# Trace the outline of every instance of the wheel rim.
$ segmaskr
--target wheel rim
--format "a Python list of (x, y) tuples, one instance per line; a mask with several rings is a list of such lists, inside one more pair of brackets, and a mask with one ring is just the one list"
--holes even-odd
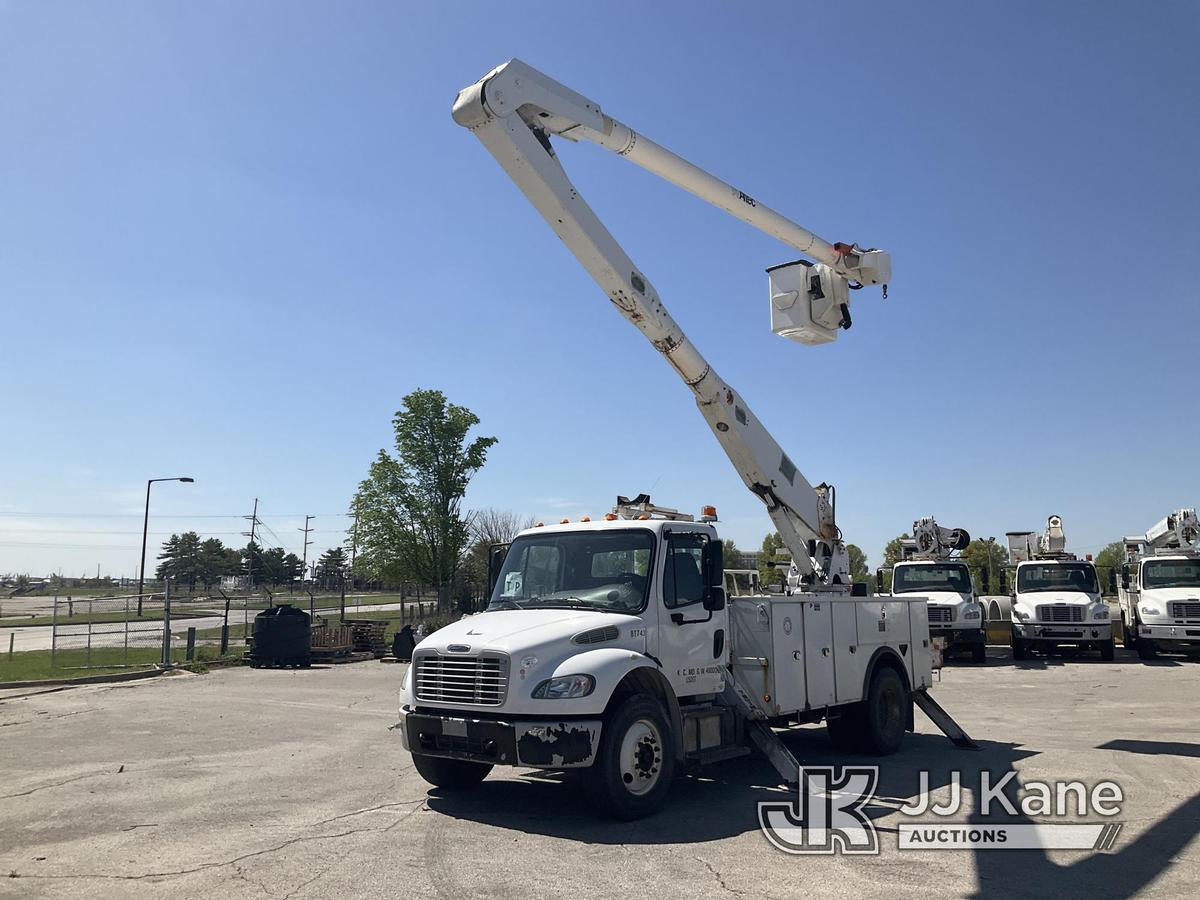
[(658, 783), (661, 776), (663, 751), (661, 734), (656, 724), (648, 719), (639, 719), (630, 726), (622, 740), (619, 756), (619, 774), (623, 785), (630, 794), (641, 796), (652, 790)]

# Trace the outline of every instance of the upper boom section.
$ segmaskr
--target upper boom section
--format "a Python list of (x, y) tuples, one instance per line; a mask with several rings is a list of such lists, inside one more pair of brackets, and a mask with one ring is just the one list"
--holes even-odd
[(902, 559), (907, 560), (921, 560), (948, 559), (957, 551), (965, 550), (971, 540), (968, 532), (962, 529), (951, 529), (940, 526), (931, 515), (917, 520), (913, 523), (913, 537), (902, 542)]
[(813, 488), (741, 398), (713, 369), (669, 314), (649, 279), (639, 270), (568, 179), (551, 144), (550, 135), (589, 141), (611, 150), (821, 261), (811, 279), (793, 279), (772, 298), (786, 314), (779, 328), (809, 343), (832, 340), (838, 325), (849, 327), (847, 282), (885, 283), (890, 275), (890, 257), (882, 251), (862, 251), (855, 245), (831, 244), (604, 114), (598, 105), (515, 59), (460, 92), (453, 107), (453, 119), (474, 133), (621, 312), (667, 360), (693, 393), (699, 409), (747, 487), (762, 499), (780, 535), (808, 582), (837, 590), (850, 590), (848, 556), (835, 521), (831, 492), (824, 484)]
[(1170, 514), (1150, 528), (1143, 536), (1125, 537), (1125, 547), (1127, 560), (1133, 560), (1144, 553), (1167, 552), (1177, 552), (1194, 553), (1200, 552), (1200, 522), (1195, 509), (1182, 508)]

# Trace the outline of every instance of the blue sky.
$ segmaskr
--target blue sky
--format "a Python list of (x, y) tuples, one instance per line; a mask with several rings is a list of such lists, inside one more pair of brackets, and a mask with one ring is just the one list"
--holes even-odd
[(837, 484), (841, 529), (877, 563), (883, 543), (925, 513), (983, 536), (1040, 526), (1049, 513), (1063, 514), (1071, 546), (1088, 552), (1200, 498), (1197, 368), (1200, 176), (1200, 7), (1194, 3), (816, 4), (65, 3), (0, 0), (0, 304), (6, 325), (0, 360), (0, 571), (135, 573), (145, 478), (188, 473), (197, 484), (156, 486), (152, 534), (192, 527), (234, 542), (256, 496), (268, 527), (298, 553), (303, 514), (316, 514), (316, 552), (340, 539), (349, 498), (378, 448), (391, 445), (390, 417), (410, 389), (433, 386), (475, 411), (498, 442), (467, 501), (554, 518), (606, 511), (616, 494), (650, 490), (656, 501), (689, 509), (713, 502), (740, 547), (757, 546), (770, 521), (736, 477), (671, 369), (614, 310), (483, 149), (448, 113), (456, 91), (515, 55), (600, 103), (606, 111), (828, 238), (887, 247), (895, 259), (890, 299), (857, 302), (853, 329), (833, 345), (808, 349), (770, 334), (765, 267), (793, 258), (793, 251), (594, 146), (561, 146), (566, 169), (721, 375), (740, 390), (810, 480)]

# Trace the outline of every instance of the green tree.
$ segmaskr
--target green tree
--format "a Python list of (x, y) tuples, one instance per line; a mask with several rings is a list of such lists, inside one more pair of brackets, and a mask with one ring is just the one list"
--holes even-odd
[(883, 580), (883, 593), (890, 593), (892, 582), (891, 567), (903, 557), (903, 542), (911, 538), (912, 536), (905, 532), (891, 540), (885, 545), (883, 556), (884, 561)]
[(786, 554), (780, 554), (784, 547), (782, 539), (777, 531), (764, 536), (758, 561), (758, 567), (761, 583), (764, 587), (770, 584), (780, 584), (781, 576), (786, 577), (787, 566), (781, 566), (772, 567), (767, 564)]
[(264, 553), (263, 548), (255, 541), (250, 541), (240, 552), (242, 570), (247, 574), (251, 587), (266, 583), (269, 579), (263, 559)]
[[(961, 554), (961, 558), (967, 565), (972, 575), (977, 589), (982, 593), (999, 593), (1001, 583), (1001, 574), (1009, 558), (1007, 548), (993, 539), (976, 539), (971, 541)], [(985, 592), (981, 573), (986, 567), (989, 577), (988, 590)]]
[(1121, 568), (1125, 561), (1124, 543), (1120, 541), (1115, 541), (1104, 547), (1094, 558), (1094, 562), (1097, 568), (1097, 573), (1103, 592), (1108, 593), (1110, 584), (1110, 572), (1116, 572), (1119, 581)]
[(436, 390), (416, 390), (405, 397), (393, 420), (396, 456), (381, 449), (354, 497), (353, 508), (358, 514), (361, 570), (371, 578), (396, 581), (411, 579), (437, 586), (440, 611), (448, 612), (451, 587), (470, 542), (469, 524), (460, 507), (471, 477), (485, 464), (488, 449), (498, 441), (495, 437), (467, 437), (480, 420), (468, 408), (448, 403), (444, 394)]
[(323, 587), (327, 588), (340, 583), (341, 579), (348, 567), (348, 561), (346, 551), (343, 547), (339, 546), (326, 550), (319, 558), (316, 567), (316, 577)]
[(856, 544), (847, 544), (851, 579), (853, 583), (870, 583), (871, 580), (865, 553)]

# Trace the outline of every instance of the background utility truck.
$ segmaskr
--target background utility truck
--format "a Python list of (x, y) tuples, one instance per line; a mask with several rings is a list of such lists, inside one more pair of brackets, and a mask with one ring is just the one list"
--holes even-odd
[(1125, 646), (1136, 650), (1141, 659), (1152, 659), (1158, 650), (1200, 650), (1200, 522), (1194, 509), (1180, 509), (1158, 522), (1143, 535), (1125, 538), (1125, 561), (1122, 567), (1118, 600), (1124, 631)]
[(1099, 650), (1104, 661), (1113, 660), (1114, 652), (1109, 606), (1103, 601), (1095, 565), (1089, 560), (1079, 560), (1065, 549), (1065, 537), (1060, 516), (1049, 516), (1044, 534), (1008, 532), (1010, 563), (1016, 563), (1012, 600), (1012, 647), (1014, 659), (1023, 661), (1033, 647), (1048, 649), (1063, 645)]
[[(770, 726), (825, 720), (835, 742), (880, 754), (896, 751), (912, 723), (914, 702), (959, 743), (971, 742), (926, 694), (932, 680), (925, 598), (868, 600), (852, 596), (848, 554), (835, 520), (834, 489), (812, 486), (735, 391), (721, 379), (673, 320), (646, 276), (635, 266), (565, 176), (550, 137), (598, 143), (818, 259), (770, 269), (771, 320), (776, 331), (805, 343), (827, 343), (850, 324), (850, 288), (885, 283), (891, 271), (888, 253), (825, 241), (606, 115), (592, 102), (515, 59), (458, 93), (452, 117), (476, 135), (621, 312), (666, 359), (692, 392), (699, 409), (747, 487), (760, 498), (802, 573), (805, 594), (727, 598), (723, 585), (723, 552), (711, 507), (699, 519), (654, 507), (645, 495), (619, 504), (601, 520), (537, 527), (521, 532), (508, 548), (486, 611), (439, 630), (418, 644), (400, 690), (401, 735), (419, 773), (436, 786), (465, 787), (480, 782), (495, 764), (582, 770), (584, 785), (595, 806), (623, 820), (646, 815), (663, 804), (673, 775), (684, 767), (744, 755), (755, 743), (786, 780), (796, 781), (799, 767)], [(826, 403), (830, 386), (820, 380), (812, 386)]]
[[(913, 522), (913, 537), (902, 542), (902, 559), (892, 566), (891, 596), (918, 594), (928, 598), (928, 617), (931, 637), (943, 639), (946, 654), (962, 651), (969, 652), (974, 662), (981, 663), (986, 660), (986, 636), (983, 612), (968, 566), (955, 553), (966, 549), (971, 539), (966, 530), (942, 528), (931, 516)], [(877, 587), (882, 594), (883, 569), (877, 573)]]

